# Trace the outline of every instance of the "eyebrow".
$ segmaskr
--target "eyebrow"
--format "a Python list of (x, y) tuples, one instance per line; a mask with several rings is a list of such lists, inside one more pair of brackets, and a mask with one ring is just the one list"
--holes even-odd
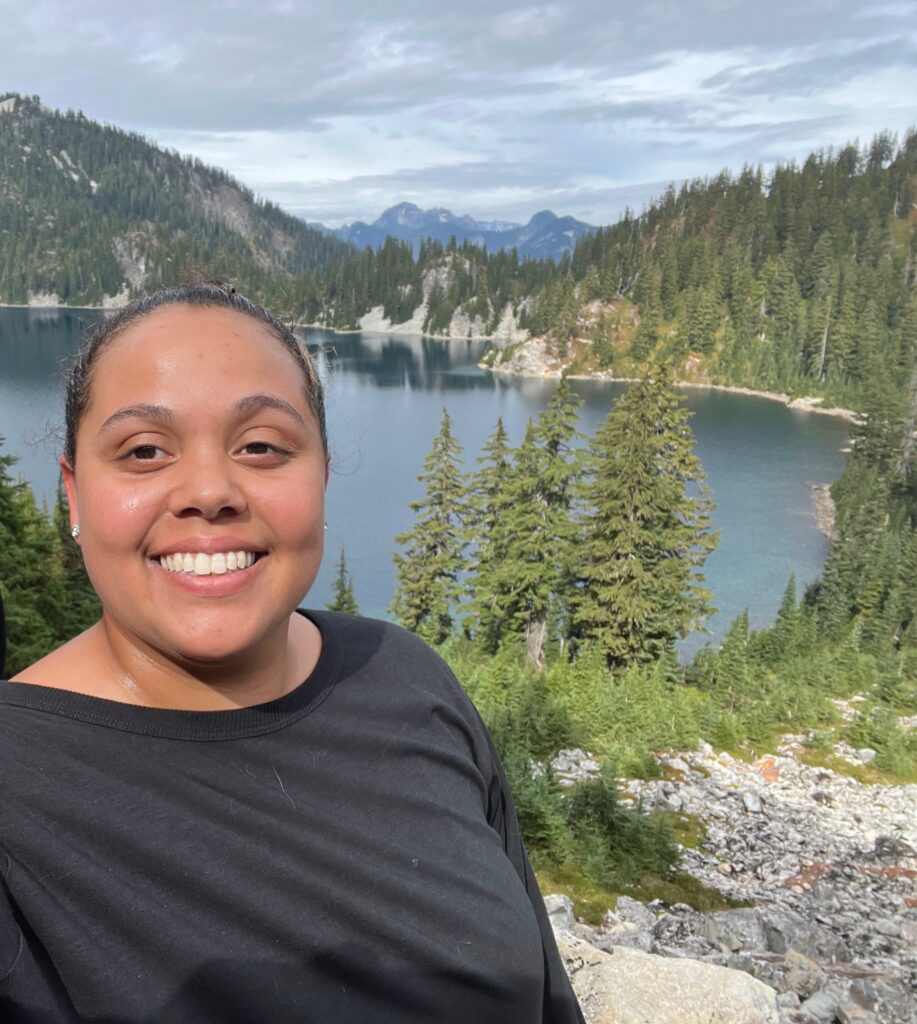
[[(292, 404), (278, 396), (266, 394), (255, 394), (242, 398), (236, 405), (236, 411), (240, 417), (247, 418), (265, 409), (274, 409), (292, 418), (303, 427), (308, 426), (303, 416)], [(122, 420), (135, 418), (148, 420), (158, 424), (169, 425), (174, 424), (175, 414), (170, 408), (160, 405), (143, 403), (122, 408), (109, 416), (99, 429), (100, 434)]]
[(284, 399), (277, 396), (266, 394), (254, 394), (241, 399), (237, 404), (237, 413), (246, 418), (265, 409), (272, 409), (283, 413), (289, 416), (305, 428), (307, 424), (301, 413), (290, 403)]
[(102, 433), (120, 421), (132, 418), (144, 419), (163, 424), (171, 424), (175, 418), (172, 410), (164, 406), (153, 404), (138, 404), (120, 409), (107, 418), (100, 428), (98, 433)]

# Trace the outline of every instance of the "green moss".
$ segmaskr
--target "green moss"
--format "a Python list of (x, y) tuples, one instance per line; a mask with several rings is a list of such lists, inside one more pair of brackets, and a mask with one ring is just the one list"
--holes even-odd
[(602, 887), (588, 877), (576, 863), (571, 861), (561, 865), (538, 864), (536, 874), (542, 894), (563, 893), (570, 897), (576, 917), (592, 925), (601, 925), (606, 911), (614, 909), (619, 895), (626, 895), (645, 903), (658, 899), (669, 905), (676, 903), (685, 903), (700, 912), (710, 912), (752, 905), (747, 902), (732, 900), (714, 888), (708, 887), (686, 873), (677, 872), (665, 877), (650, 873), (644, 874), (636, 883), (618, 888)]
[(676, 903), (685, 903), (698, 912), (709, 912), (753, 905), (748, 902), (731, 899), (716, 889), (706, 886), (695, 878), (685, 873), (677, 872), (670, 876), (664, 877), (646, 875), (636, 885), (629, 887), (625, 894), (644, 902), (658, 899), (669, 905)]

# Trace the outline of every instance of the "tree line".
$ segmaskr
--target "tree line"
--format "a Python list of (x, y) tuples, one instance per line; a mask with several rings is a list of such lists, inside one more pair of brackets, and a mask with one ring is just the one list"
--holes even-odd
[(867, 144), (815, 151), (801, 163), (780, 164), (768, 173), (751, 166), (670, 187), (639, 216), (629, 211), (616, 223), (579, 240), (572, 254), (557, 262), (520, 259), (515, 251), (490, 252), (467, 243), (424, 241), (415, 256), (409, 245), (390, 238), (380, 250), (357, 251), (257, 198), (222, 171), (156, 148), (140, 136), (97, 124), (77, 112), (57, 113), (42, 107), (37, 99), (12, 95), (13, 109), (0, 113), (0, 301), (25, 302), (30, 292), (54, 292), (63, 303), (92, 304), (123, 289), (133, 295), (178, 280), (192, 269), (227, 278), (297, 321), (351, 329), (375, 306), (396, 324), (422, 313), (422, 330), (429, 334), (449, 333), (457, 314), (479, 334), (493, 333), (508, 310), (518, 327), (546, 337), (553, 352), (573, 370), (607, 369), (634, 377), (659, 360), (674, 365), (676, 376), (821, 396), (856, 409), (864, 408), (870, 386), (904, 395), (917, 357), (917, 236), (914, 213), (917, 199), (917, 130), (900, 139), (884, 131)]

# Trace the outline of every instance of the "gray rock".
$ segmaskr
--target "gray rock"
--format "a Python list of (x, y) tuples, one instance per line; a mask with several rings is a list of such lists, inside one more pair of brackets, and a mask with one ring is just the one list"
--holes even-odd
[(875, 1014), (854, 1003), (841, 1003), (836, 1010), (836, 1019), (842, 1024), (878, 1024), (878, 1019)]
[(604, 953), (571, 936), (561, 936), (557, 943), (588, 1024), (710, 1024), (711, 1020), (734, 1024), (779, 1024), (776, 992), (746, 973), (688, 959), (668, 959), (618, 947), (612, 954)]
[(818, 991), (802, 1003), (801, 1009), (816, 1020), (825, 1024), (832, 1024), (838, 1004), (837, 1000), (825, 991)]
[(854, 756), (861, 764), (869, 764), (876, 758), (877, 754), (876, 750), (867, 747), (865, 748), (861, 748), (854, 751)]
[(710, 913), (705, 915), (700, 934), (708, 941), (730, 951), (763, 951), (768, 948), (764, 925), (759, 911), (754, 908), (742, 908), (733, 910)]
[(759, 814), (763, 812), (762, 802), (760, 796), (755, 792), (751, 790), (745, 790), (742, 794), (742, 802), (745, 809), (748, 813)]
[(544, 902), (552, 928), (556, 934), (570, 931), (575, 923), (572, 902), (569, 897), (563, 894), (552, 894), (544, 897)]
[(616, 916), (623, 922), (629, 923), (640, 928), (653, 929), (657, 920), (655, 914), (641, 902), (625, 895), (620, 895), (617, 900), (615, 911)]

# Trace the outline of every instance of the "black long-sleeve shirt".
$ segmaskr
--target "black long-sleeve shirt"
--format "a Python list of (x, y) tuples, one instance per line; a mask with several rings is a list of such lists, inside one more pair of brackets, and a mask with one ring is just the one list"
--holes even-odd
[(218, 712), (185, 712), (143, 708), (28, 684), (0, 683), (0, 1020), (7, 1024), (432, 1024), (581, 1024), (583, 1019), (565, 975), (524, 849), (502, 769), (481, 720), (447, 667), (427, 647), (397, 627), (365, 619), (309, 612), (324, 638), (319, 663), (303, 685), (279, 700), (251, 708)]

